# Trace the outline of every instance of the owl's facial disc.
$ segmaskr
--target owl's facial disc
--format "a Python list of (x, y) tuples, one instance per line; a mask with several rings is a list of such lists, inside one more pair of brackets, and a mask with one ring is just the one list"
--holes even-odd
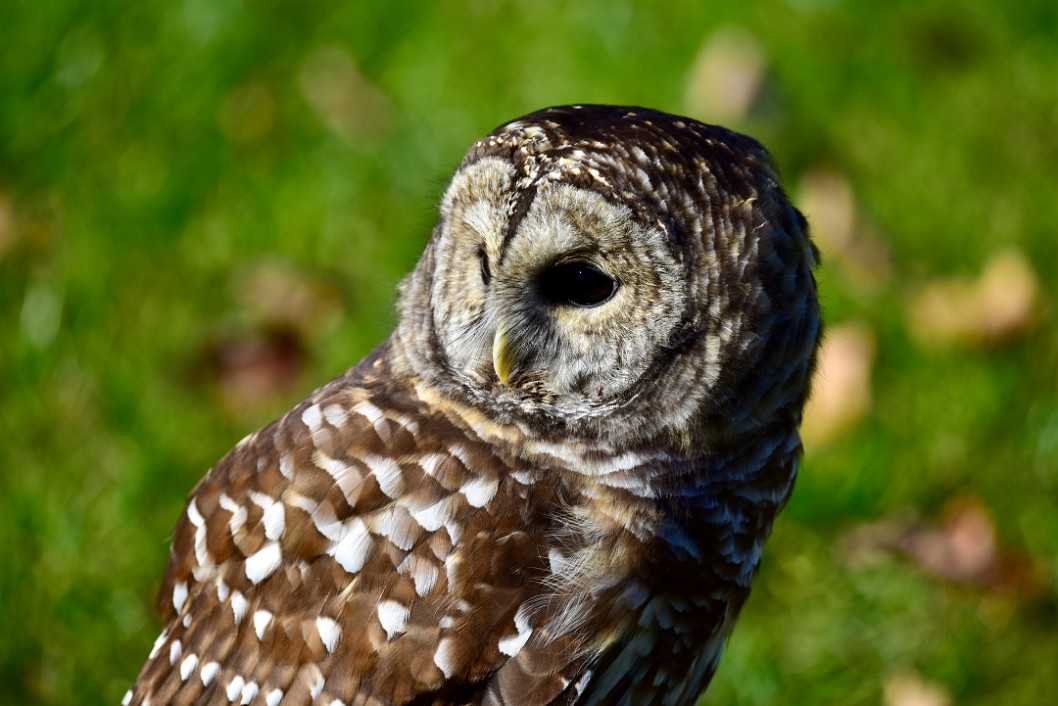
[(509, 161), (488, 157), (462, 170), (453, 182), (442, 206), (442, 226), (435, 243), (432, 303), (434, 325), (447, 367), (471, 396), (497, 403), (526, 404), (538, 412), (551, 408), (563, 414), (595, 415), (630, 395), (659, 358), (689, 306), (680, 265), (665, 231), (635, 222), (630, 209), (613, 203), (591, 189), (558, 182), (540, 182), (529, 195), (516, 189)]

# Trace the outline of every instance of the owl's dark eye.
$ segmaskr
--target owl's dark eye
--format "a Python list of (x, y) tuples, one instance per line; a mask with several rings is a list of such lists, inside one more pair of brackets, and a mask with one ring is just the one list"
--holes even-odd
[(610, 299), (618, 287), (617, 281), (590, 264), (582, 262), (569, 262), (555, 265), (544, 271), (540, 279), (541, 291), (548, 300), (558, 303), (566, 303), (585, 307), (598, 305)]
[(488, 261), (488, 256), (484, 249), (479, 249), (478, 252), (480, 271), (482, 281), (485, 286), (488, 286), (491, 280), (491, 273)]

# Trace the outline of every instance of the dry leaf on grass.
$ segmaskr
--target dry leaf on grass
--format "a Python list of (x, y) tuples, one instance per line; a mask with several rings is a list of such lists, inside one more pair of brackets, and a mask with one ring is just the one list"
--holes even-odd
[(884, 700), (885, 706), (949, 706), (952, 702), (951, 698), (943, 688), (925, 680), (919, 675), (913, 672), (901, 672), (891, 676), (884, 684)]
[(347, 50), (338, 46), (324, 46), (311, 53), (305, 61), (298, 76), (298, 83), (304, 96), (322, 123), (346, 142), (352, 142), (360, 138), (377, 134), (389, 121), (390, 103), (384, 93), (367, 79), (360, 71), (355, 60)]
[(807, 405), (801, 429), (805, 445), (809, 448), (820, 446), (856, 424), (869, 410), (871, 398), (871, 378), (876, 346), (874, 333), (864, 326), (856, 324), (842, 324), (828, 328), (821, 348), (817, 372), (813, 381), (812, 393)]
[(857, 211), (852, 186), (846, 176), (831, 168), (820, 167), (809, 171), (801, 179), (797, 203), (808, 220), (814, 240), (822, 253), (824, 263), (835, 262), (853, 286), (885, 284), (892, 276), (891, 257), (885, 242), (872, 230), (865, 225)]
[(719, 29), (712, 34), (701, 48), (690, 73), (685, 91), (685, 103), (688, 113), (711, 122), (726, 124), (742, 121), (753, 107), (759, 95), (766, 65), (766, 56), (763, 48), (753, 35), (741, 28), (728, 27)]
[(958, 496), (948, 501), (942, 511), (939, 523), (915, 519), (889, 519), (862, 525), (846, 535), (841, 542), (845, 555), (854, 561), (868, 559), (880, 552), (893, 553), (906, 559), (922, 571), (946, 581), (1029, 597), (1037, 594), (1042, 585), (1040, 567), (1026, 553), (998, 544), (993, 520), (982, 502), (972, 496)]
[(307, 363), (307, 356), (297, 336), (289, 332), (271, 331), (223, 341), (215, 345), (207, 354), (215, 373), (216, 392), (222, 405), (234, 418), (250, 417), (269, 407), (279, 403), (296, 389)]
[(269, 262), (251, 266), (237, 271), (230, 284), (238, 313), (225, 321), (225, 330), (206, 344), (195, 368), (196, 373), (207, 375), (222, 407), (235, 418), (249, 418), (283, 402), (303, 384), (302, 377), (309, 363), (308, 353), (313, 342), (339, 322), (343, 313), (342, 299), (337, 289), (325, 282), (281, 263)]
[(251, 325), (258, 330), (290, 330), (305, 340), (314, 339), (338, 325), (344, 313), (340, 292), (332, 284), (279, 262), (264, 262), (238, 271), (231, 281), (232, 292), (241, 310), (251, 318)]
[(987, 262), (981, 275), (975, 280), (952, 278), (935, 280), (924, 285), (912, 296), (907, 313), (909, 328), (918, 340), (929, 343), (963, 341), (980, 344), (991, 344), (1003, 341), (1029, 330), (1036, 324), (1039, 311), (1039, 287), (1036, 275), (1026, 258), (1017, 250), (1007, 249), (996, 254)]

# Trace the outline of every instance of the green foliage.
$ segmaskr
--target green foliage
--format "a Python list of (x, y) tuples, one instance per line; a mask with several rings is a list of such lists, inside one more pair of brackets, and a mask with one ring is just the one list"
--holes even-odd
[[(429, 236), (436, 200), (468, 144), (502, 121), (547, 105), (576, 101), (636, 104), (687, 114), (696, 57), (719, 28), (737, 26), (753, 38), (764, 57), (763, 85), (753, 108), (730, 124), (769, 145), (794, 196), (813, 169), (833, 169), (852, 185), (859, 219), (885, 247), (890, 275), (864, 285), (825, 250), (820, 280), (829, 323), (857, 321), (876, 339), (871, 405), (865, 416), (828, 443), (810, 449), (793, 501), (774, 531), (760, 578), (706, 703), (879, 703), (895, 675), (912, 674), (941, 688), (958, 704), (1038, 704), (1058, 691), (1058, 331), (1054, 323), (1058, 163), (1058, 5), (1050, 1), (853, 4), (830, 0), (744, 3), (672, 2), (280, 2), (276, 0), (192, 0), (139, 3), (11, 0), (0, 5), (0, 620), (0, 703), (117, 703), (160, 629), (152, 604), (164, 568), (168, 534), (193, 483), (234, 442), (367, 353), (391, 328), (394, 288)], [(849, 542), (850, 531), (883, 518), (934, 518), (957, 497), (977, 499), (994, 523), (1000, 548), (1022, 558), (1030, 577), (999, 587), (961, 575), (938, 580), (928, 565), (885, 552), (866, 562)], [(1004, 247), (1017, 248), (1036, 274), (1040, 303), (1034, 321), (1000, 340), (923, 342), (909, 326), (909, 309), (922, 285), (946, 276), (973, 277)], [(272, 287), (298, 296), (267, 299)]]

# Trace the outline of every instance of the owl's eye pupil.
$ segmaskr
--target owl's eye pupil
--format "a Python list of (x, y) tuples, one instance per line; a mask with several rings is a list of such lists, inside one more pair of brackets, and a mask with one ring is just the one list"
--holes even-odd
[(484, 285), (488, 286), (491, 280), (491, 273), (487, 254), (484, 249), (479, 249), (478, 253), (481, 279)]
[(556, 265), (546, 270), (541, 277), (540, 284), (543, 295), (552, 302), (572, 304), (576, 306), (592, 306), (600, 304), (611, 298), (619, 285), (613, 278), (588, 263), (580, 262), (571, 262)]

